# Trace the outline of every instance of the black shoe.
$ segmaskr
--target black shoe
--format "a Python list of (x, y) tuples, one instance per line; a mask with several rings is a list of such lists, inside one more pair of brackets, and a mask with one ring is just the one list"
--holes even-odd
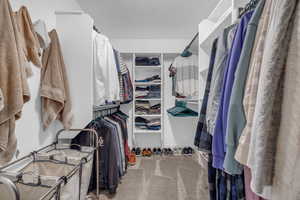
[(192, 155), (194, 152), (193, 148), (190, 147), (189, 146), (187, 150), (189, 155)]
[(163, 148), (163, 152), (162, 150), (163, 155), (168, 155), (168, 151), (167, 148)]
[(136, 149), (134, 148), (132, 148), (131, 152), (136, 154)]
[(158, 148), (157, 151), (157, 155), (162, 155), (162, 151), (161, 148)]
[(135, 150), (136, 155), (139, 155), (137, 156), (141, 155), (141, 150), (138, 146)]
[(188, 153), (188, 148), (186, 147), (184, 147), (182, 153), (184, 155), (188, 155), (189, 151)]
[(154, 147), (152, 153), (153, 151), (153, 155), (157, 155), (157, 149), (155, 148)]

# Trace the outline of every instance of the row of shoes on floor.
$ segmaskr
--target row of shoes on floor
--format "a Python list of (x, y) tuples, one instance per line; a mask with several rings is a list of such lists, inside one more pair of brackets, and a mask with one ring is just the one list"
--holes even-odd
[(152, 148), (154, 149), (149, 148), (145, 148), (141, 150), (141, 148), (137, 147), (138, 148), (134, 148), (130, 151), (133, 151), (131, 152), (138, 156), (144, 156), (149, 157), (153, 155), (192, 155), (194, 152), (193, 148), (189, 147), (179, 148), (170, 149), (172, 148)]
[(160, 156), (164, 155), (168, 156), (169, 155), (191, 155), (194, 153), (194, 149), (190, 147), (178, 148), (170, 149), (172, 148), (152, 148), (154, 149), (148, 148), (143, 148), (141, 151), (141, 148), (137, 147), (138, 148), (133, 148), (130, 153), (129, 162), (128, 160), (129, 165), (135, 165), (136, 163), (136, 156), (150, 157), (153, 155), (160, 155)]

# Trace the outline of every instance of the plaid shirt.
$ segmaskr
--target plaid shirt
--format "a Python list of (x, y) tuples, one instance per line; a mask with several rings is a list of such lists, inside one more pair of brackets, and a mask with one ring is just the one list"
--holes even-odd
[(211, 55), (210, 61), (208, 74), (207, 77), (206, 86), (201, 109), (198, 124), (195, 138), (194, 143), (201, 151), (210, 152), (211, 150), (212, 141), (212, 137), (207, 131), (206, 116), (207, 104), (210, 91), (211, 80), (212, 78), (213, 70), (217, 48), (217, 44), (218, 40), (216, 39), (215, 39), (212, 46)]

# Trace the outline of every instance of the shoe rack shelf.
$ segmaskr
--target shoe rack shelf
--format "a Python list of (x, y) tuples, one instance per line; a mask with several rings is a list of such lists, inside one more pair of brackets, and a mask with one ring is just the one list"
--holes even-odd
[[(163, 54), (155, 53), (149, 53), (145, 54), (133, 53), (133, 83), (134, 87), (133, 104), (132, 132), (133, 132), (132, 142), (134, 147), (140, 147), (137, 138), (143, 137), (150, 134), (155, 135), (160, 134), (160, 141), (158, 141), (157, 147), (163, 148), (164, 144), (164, 98), (163, 100), (164, 94), (164, 89), (163, 85), (164, 81), (164, 61)], [(161, 86), (161, 98), (136, 98), (136, 86)], [(135, 121), (136, 117), (143, 117), (147, 119), (160, 118), (161, 124), (161, 130), (139, 130), (135, 125)], [(150, 103), (161, 104), (161, 114), (136, 114), (136, 101), (140, 101), (149, 101)], [(134, 59), (138, 56), (159, 57), (160, 61), (160, 65), (156, 66), (137, 66)], [(160, 82), (134, 82), (141, 77), (137, 77), (137, 74), (148, 74), (152, 73), (160, 76), (161, 80)]]

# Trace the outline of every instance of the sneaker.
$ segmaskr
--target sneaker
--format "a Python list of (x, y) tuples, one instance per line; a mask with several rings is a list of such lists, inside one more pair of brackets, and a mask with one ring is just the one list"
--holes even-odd
[(138, 146), (135, 150), (135, 154), (138, 156), (142, 155), (141, 154), (141, 150)]
[(148, 152), (146, 148), (145, 147), (142, 151), (142, 156), (146, 157), (148, 154)]
[(134, 166), (136, 163), (136, 154), (133, 152), (131, 152), (129, 156), (128, 164), (132, 166)]
[(149, 157), (153, 156), (151, 155), (153, 154), (151, 149), (149, 147), (147, 150), (147, 156)]

